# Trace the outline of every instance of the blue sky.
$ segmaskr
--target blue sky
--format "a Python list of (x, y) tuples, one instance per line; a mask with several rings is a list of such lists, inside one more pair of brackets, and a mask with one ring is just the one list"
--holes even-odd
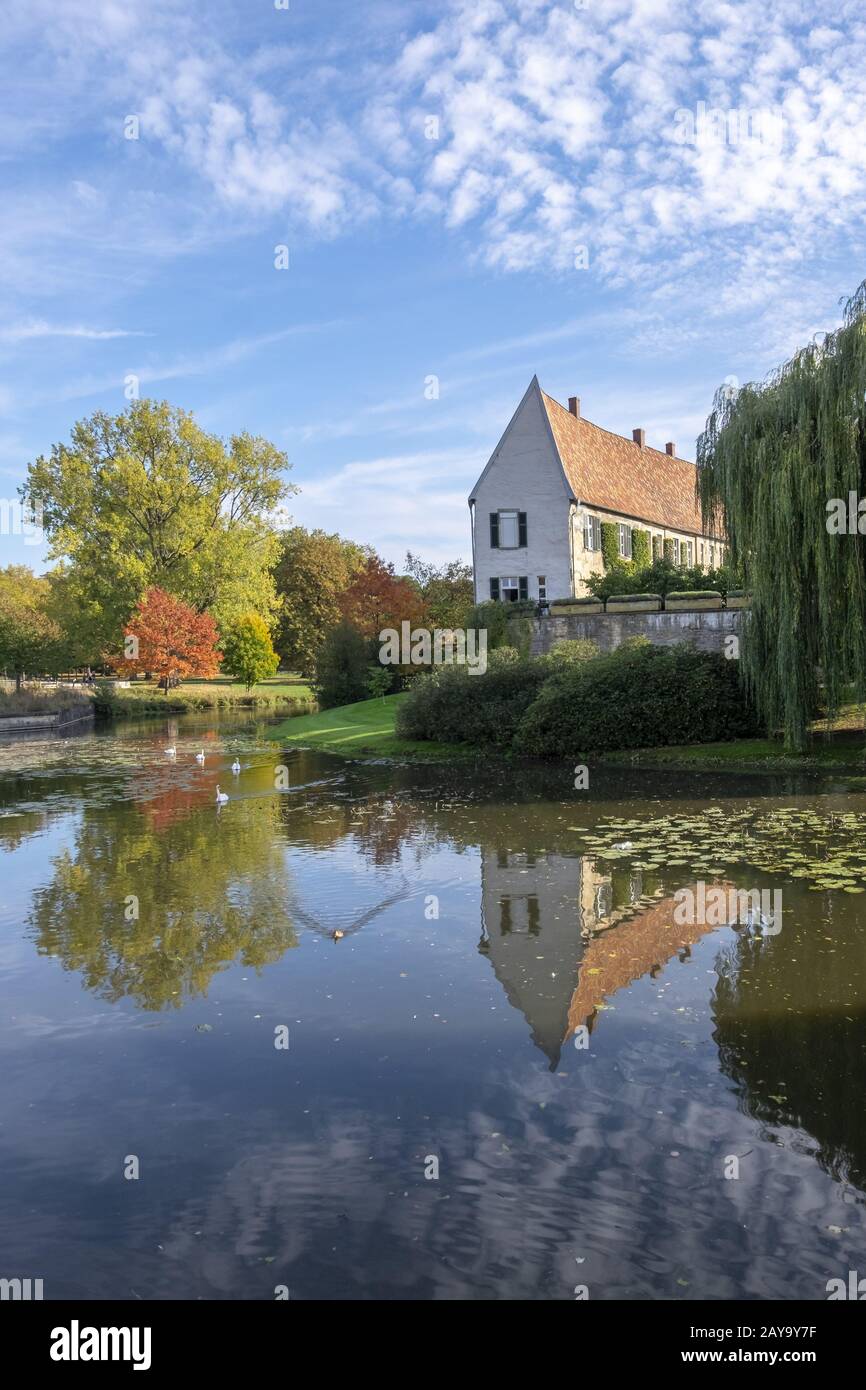
[[(760, 378), (799, 344), (839, 323), (839, 302), (866, 276), (866, 20), (855, 3), (669, 3), (665, 0), (416, 0), (290, 0), (286, 10), (269, 0), (30, 0), (0, 2), (0, 180), (0, 496), (13, 497), (29, 460), (67, 437), (73, 422), (97, 409), (122, 410), (126, 375), (137, 374), (141, 391), (193, 410), (208, 430), (261, 432), (287, 451), (300, 493), (290, 504), (294, 519), (371, 543), (398, 565), (408, 547), (436, 561), (470, 555), (466, 497), (534, 372), (553, 396), (581, 395), (586, 417), (625, 434), (640, 425), (656, 447), (673, 438), (688, 457), (721, 381)], [(44, 548), (0, 535), (0, 562), (43, 563)], [(289, 270), (275, 269), (275, 247), (289, 246)], [(138, 116), (138, 140), (125, 139), (128, 116)], [(429, 377), (439, 378), (439, 399), (424, 392)]]

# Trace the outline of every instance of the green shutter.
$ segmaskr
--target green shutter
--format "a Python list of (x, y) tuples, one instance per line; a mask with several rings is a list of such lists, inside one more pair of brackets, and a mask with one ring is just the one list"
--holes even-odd
[(518, 512), (518, 519), (519, 539), (518, 541), (519, 547), (527, 547), (527, 514), (524, 512)]
[(519, 601), (528, 600), (528, 576), (519, 576)]
[(490, 514), (490, 542), (491, 548), (499, 548), (499, 519), (497, 511)]
[(500, 596), (500, 582), (498, 578), (490, 578), (490, 598), (494, 601), (498, 601)]

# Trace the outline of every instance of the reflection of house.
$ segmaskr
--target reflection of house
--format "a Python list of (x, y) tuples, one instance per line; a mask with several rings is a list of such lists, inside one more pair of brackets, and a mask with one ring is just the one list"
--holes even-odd
[[(588, 1025), (591, 1031), (597, 1008), (604, 998), (628, 986), (644, 975), (661, 966), (674, 955), (692, 946), (714, 927), (702, 924), (678, 925), (674, 920), (675, 898), (671, 896), (632, 915), (626, 920), (620, 920), (614, 933), (609, 931), (610, 923), (584, 948), (579, 981), (569, 1005), (564, 1042), (582, 1025)], [(692, 891), (697, 893), (697, 885), (692, 885)]]
[(482, 848), (482, 938), (478, 948), (487, 956), (510, 1004), (524, 1015), (535, 1043), (556, 1069), (563, 1044), (580, 1024), (593, 1025), (595, 1011), (604, 998), (629, 985), (695, 943), (712, 928), (701, 925), (676, 925), (673, 916), (676, 898), (644, 894), (641, 873), (627, 870), (604, 875), (596, 871), (594, 858), (541, 852), (537, 854)]
[(479, 948), (487, 955), (510, 1003), (525, 1016), (535, 1042), (556, 1068), (567, 1026), (569, 1006), (578, 982), (578, 970), (587, 938), (614, 914), (611, 879), (595, 872), (592, 859), (556, 854), (519, 853), (483, 848), (482, 853), (482, 940)]

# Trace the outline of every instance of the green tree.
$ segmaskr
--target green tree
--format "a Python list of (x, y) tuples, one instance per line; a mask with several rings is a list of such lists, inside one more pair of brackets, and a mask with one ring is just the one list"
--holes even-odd
[(11, 565), (0, 572), (0, 667), (15, 678), (16, 686), (20, 690), (26, 673), (56, 672), (62, 657), (62, 631), (46, 610), (49, 588), (47, 581), (36, 576), (28, 567)]
[(203, 431), (190, 413), (144, 398), (116, 416), (99, 412), (73, 426), (70, 443), (54, 445), (49, 456), (30, 463), (22, 497), (40, 507), (53, 557), (64, 557), (98, 624), (101, 646), (115, 647), (124, 623), (147, 588), (158, 587), (225, 624), (251, 608), (268, 613), (276, 601), (270, 571), (278, 550), (278, 537), (267, 517), (293, 489), (284, 482), (287, 457), (266, 440), (243, 433), (224, 441)]
[(223, 655), (223, 670), (243, 683), (248, 691), (257, 683), (274, 675), (279, 667), (279, 657), (273, 647), (268, 627), (262, 616), (250, 611), (234, 622), (228, 629), (222, 641)]
[(438, 567), (423, 561), (418, 557), (407, 551), (405, 565), (406, 573), (416, 583), (423, 598), (429, 623), (441, 629), (464, 628), (468, 626), (468, 616), (474, 602), (473, 576), (471, 567), (460, 561), (454, 561)]
[(339, 599), (365, 561), (367, 551), (337, 535), (295, 526), (281, 534), (279, 555), (274, 571), (274, 579), (280, 604), (275, 644), (285, 667), (309, 678), (314, 675), (318, 655), (326, 636), (340, 621)]
[(369, 696), (368, 683), (373, 644), (349, 622), (343, 619), (327, 636), (319, 652), (313, 684), (320, 704), (323, 709), (341, 706), (365, 699)]
[(866, 476), (866, 281), (846, 306), (842, 328), (801, 350), (764, 383), (719, 391), (698, 446), (698, 480), (705, 525), (724, 523), (732, 562), (741, 567), (753, 602), (741, 649), (741, 670), (769, 730), (782, 728), (788, 748), (802, 750), (809, 744), (809, 722), (821, 701), (832, 716), (852, 683), (858, 701), (866, 698), (866, 559), (859, 515), (854, 517), (853, 535), (847, 515), (849, 497), (862, 498)]

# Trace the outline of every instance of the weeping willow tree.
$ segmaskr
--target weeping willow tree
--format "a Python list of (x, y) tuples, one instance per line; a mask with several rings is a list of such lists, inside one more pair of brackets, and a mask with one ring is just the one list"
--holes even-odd
[(848, 687), (862, 700), (866, 691), (866, 608), (866, 550), (857, 522), (866, 534), (866, 514), (857, 517), (857, 504), (866, 494), (866, 280), (845, 307), (842, 328), (804, 348), (762, 383), (719, 390), (698, 447), (698, 493), (706, 526), (724, 524), (734, 565), (740, 568), (753, 599), (741, 646), (742, 676), (769, 731), (783, 730), (786, 748), (802, 752), (809, 743), (809, 723), (822, 705), (829, 719), (836, 713)]

